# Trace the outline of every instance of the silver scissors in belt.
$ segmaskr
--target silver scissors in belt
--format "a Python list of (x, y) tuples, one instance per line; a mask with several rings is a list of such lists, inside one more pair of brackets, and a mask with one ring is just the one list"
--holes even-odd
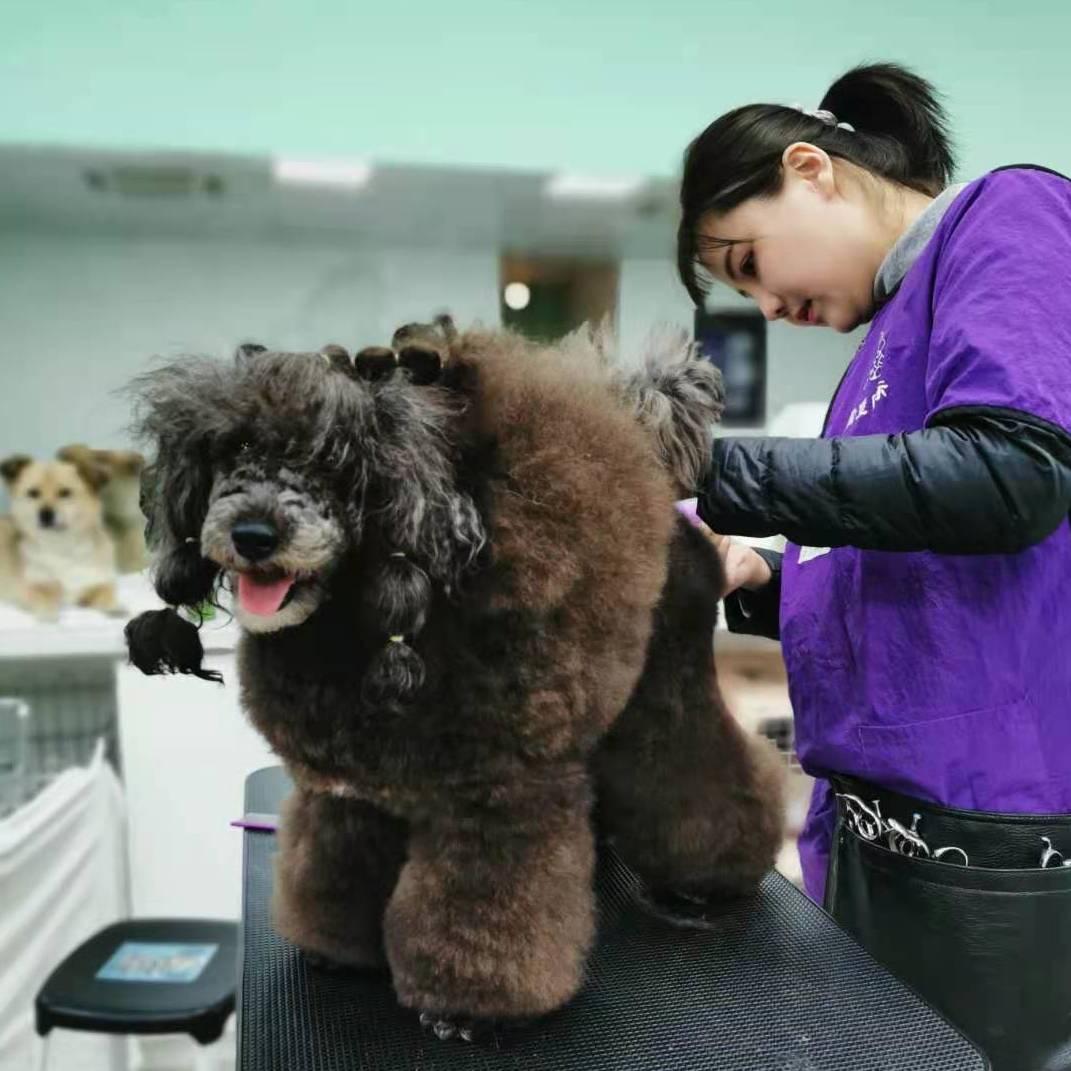
[(932, 850), (918, 831), (921, 815), (914, 813), (910, 829), (893, 818), (886, 819), (881, 812), (880, 801), (875, 800), (869, 805), (858, 796), (848, 793), (836, 793), (837, 798), (844, 801), (848, 829), (868, 842), (876, 842), (883, 837), (887, 847), (893, 852), (909, 857), (931, 858), (940, 861), (951, 862), (948, 857), (958, 853), (962, 858), (962, 866), (969, 866), (969, 857), (961, 847), (951, 845)]

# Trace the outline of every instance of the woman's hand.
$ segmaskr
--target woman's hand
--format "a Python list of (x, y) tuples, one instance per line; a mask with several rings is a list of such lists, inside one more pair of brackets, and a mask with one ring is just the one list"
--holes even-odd
[(741, 588), (748, 590), (757, 590), (772, 580), (772, 572), (765, 560), (750, 547), (744, 544), (733, 543), (730, 537), (714, 533), (698, 516), (695, 499), (679, 500), (676, 504), (677, 511), (715, 547), (721, 559), (725, 575), (725, 588), (717, 597), (723, 598)]
[(704, 524), (699, 529), (715, 548), (721, 558), (725, 575), (725, 585), (719, 597), (724, 598), (740, 588), (747, 590), (757, 590), (770, 582), (772, 575), (770, 568), (762, 557), (753, 549), (745, 544), (733, 543), (730, 537), (715, 533)]

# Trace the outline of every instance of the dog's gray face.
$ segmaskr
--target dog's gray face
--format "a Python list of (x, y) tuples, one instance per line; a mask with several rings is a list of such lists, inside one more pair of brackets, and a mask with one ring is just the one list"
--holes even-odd
[(333, 501), (330, 491), (311, 475), (240, 454), (233, 467), (217, 472), (200, 536), (200, 552), (230, 576), (235, 596), (235, 614), (240, 624), (249, 631), (264, 633), (302, 624), (320, 605), (327, 594), (330, 579), (348, 547), (343, 518), (344, 504)]
[(309, 618), (326, 596), (331, 576), (347, 549), (346, 531), (342, 520), (342, 503), (334, 502), (328, 490), (309, 475), (250, 456), (240, 455), (234, 465), (216, 471), (205, 521), (200, 530), (200, 552), (228, 575), (235, 598), (235, 615), (244, 628), (252, 632), (269, 632), (289, 628)]
[(237, 619), (250, 632), (270, 632), (301, 625), (339, 588), (341, 567), (360, 561), (361, 582), (372, 586), (360, 597), (379, 607), (387, 635), (415, 632), (425, 612), (430, 579), (450, 587), (484, 544), (483, 523), (473, 500), (457, 486), (455, 425), (463, 404), (449, 389), (413, 383), (408, 370), (365, 381), (354, 364), (336, 354), (273, 352), (253, 348), (229, 365), (202, 359), (183, 359), (151, 372), (134, 383), (139, 433), (156, 448), (143, 485), (155, 588), (166, 605), (196, 608), (213, 597), (221, 579), (234, 588)]

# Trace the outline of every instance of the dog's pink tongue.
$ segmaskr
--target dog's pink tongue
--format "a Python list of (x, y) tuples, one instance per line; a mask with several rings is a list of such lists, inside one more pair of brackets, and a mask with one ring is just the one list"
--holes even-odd
[(268, 581), (240, 572), (238, 579), (238, 592), (240, 604), (245, 611), (257, 615), (271, 615), (279, 609), (293, 584), (293, 578), (285, 577), (279, 580)]

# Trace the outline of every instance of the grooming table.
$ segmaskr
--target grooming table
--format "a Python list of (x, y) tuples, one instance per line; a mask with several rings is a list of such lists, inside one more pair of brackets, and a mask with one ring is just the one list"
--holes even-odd
[[(274, 833), (245, 831), (242, 957), (238, 1003), (238, 1071), (453, 1071), (457, 1069), (533, 1071), (774, 1071), (985, 1071), (986, 1060), (919, 998), (874, 962), (815, 905), (777, 873), (768, 874), (753, 902), (726, 910), (711, 932), (676, 929), (646, 914), (636, 902), (637, 879), (608, 851), (599, 869), (600, 932), (584, 990), (561, 1012), (527, 1028), (473, 1043), (439, 1040), (419, 1027), (416, 1014), (398, 1007), (385, 974), (336, 977), (306, 967), (300, 953), (271, 930), (269, 911)], [(280, 767), (252, 773), (246, 784), (245, 811), (274, 814), (290, 785)]]

